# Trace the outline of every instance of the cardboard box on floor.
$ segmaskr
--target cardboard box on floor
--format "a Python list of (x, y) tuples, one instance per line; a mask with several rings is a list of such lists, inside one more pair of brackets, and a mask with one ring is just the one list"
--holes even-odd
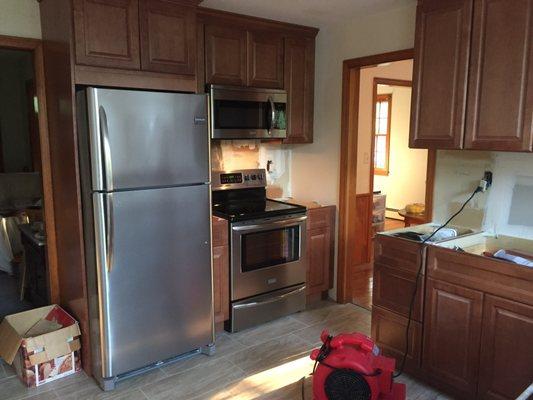
[(80, 355), (80, 330), (77, 321), (58, 305), (51, 305), (20, 313), (6, 316), (0, 325), (0, 355), (8, 364), (12, 364), (21, 380), (29, 387), (35, 387), (74, 373), (81, 368)]

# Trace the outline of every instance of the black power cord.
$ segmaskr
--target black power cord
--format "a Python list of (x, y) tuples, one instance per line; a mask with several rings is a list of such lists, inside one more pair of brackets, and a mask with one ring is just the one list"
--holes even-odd
[(486, 188), (478, 186), (457, 212), (452, 215), (445, 223), (440, 226), (429, 236), (420, 243), (419, 258), (419, 267), (416, 276), (414, 289), (411, 297), (409, 309), (407, 327), (406, 327), (404, 351), (398, 372), (392, 376), (396, 378), (402, 375), (404, 370), (406, 359), (409, 352), (409, 332), (411, 324), (413, 310), (420, 279), (424, 263), (424, 251), (425, 249), (424, 244), (428, 242), (432, 238), (442, 229), (446, 227), (452, 220), (460, 214), (477, 193), (484, 191)]

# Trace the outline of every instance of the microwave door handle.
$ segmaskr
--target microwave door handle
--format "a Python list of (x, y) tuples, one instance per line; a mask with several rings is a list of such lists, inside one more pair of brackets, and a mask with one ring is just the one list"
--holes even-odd
[(268, 101), (270, 105), (270, 123), (268, 128), (268, 132), (270, 136), (272, 133), (272, 129), (274, 128), (275, 120), (275, 108), (274, 104), (273, 99), (270, 95), (268, 98)]

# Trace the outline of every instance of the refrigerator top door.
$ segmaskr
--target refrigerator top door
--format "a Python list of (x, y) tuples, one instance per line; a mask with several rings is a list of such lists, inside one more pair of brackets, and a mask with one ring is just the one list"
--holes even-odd
[(195, 184), (209, 182), (209, 141), (207, 117), (207, 95), (185, 94), (94, 88), (87, 88), (87, 96), (89, 129), (91, 152), (92, 188), (96, 191), (113, 191), (118, 190)]

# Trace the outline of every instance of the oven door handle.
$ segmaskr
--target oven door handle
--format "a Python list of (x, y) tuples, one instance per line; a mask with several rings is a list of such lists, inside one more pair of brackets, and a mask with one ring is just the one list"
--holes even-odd
[(263, 301), (259, 301), (241, 304), (232, 305), (234, 309), (238, 309), (254, 307), (274, 303), (284, 299), (291, 296), (296, 295), (306, 290), (306, 285), (298, 288), (294, 290), (272, 298)]
[(307, 216), (300, 216), (302, 217), (292, 218), (280, 221), (275, 221), (270, 223), (264, 224), (260, 224), (237, 226), (233, 226), (231, 230), (239, 232), (250, 231), (261, 231), (266, 229), (279, 228), (287, 227), (302, 223), (307, 219)]

